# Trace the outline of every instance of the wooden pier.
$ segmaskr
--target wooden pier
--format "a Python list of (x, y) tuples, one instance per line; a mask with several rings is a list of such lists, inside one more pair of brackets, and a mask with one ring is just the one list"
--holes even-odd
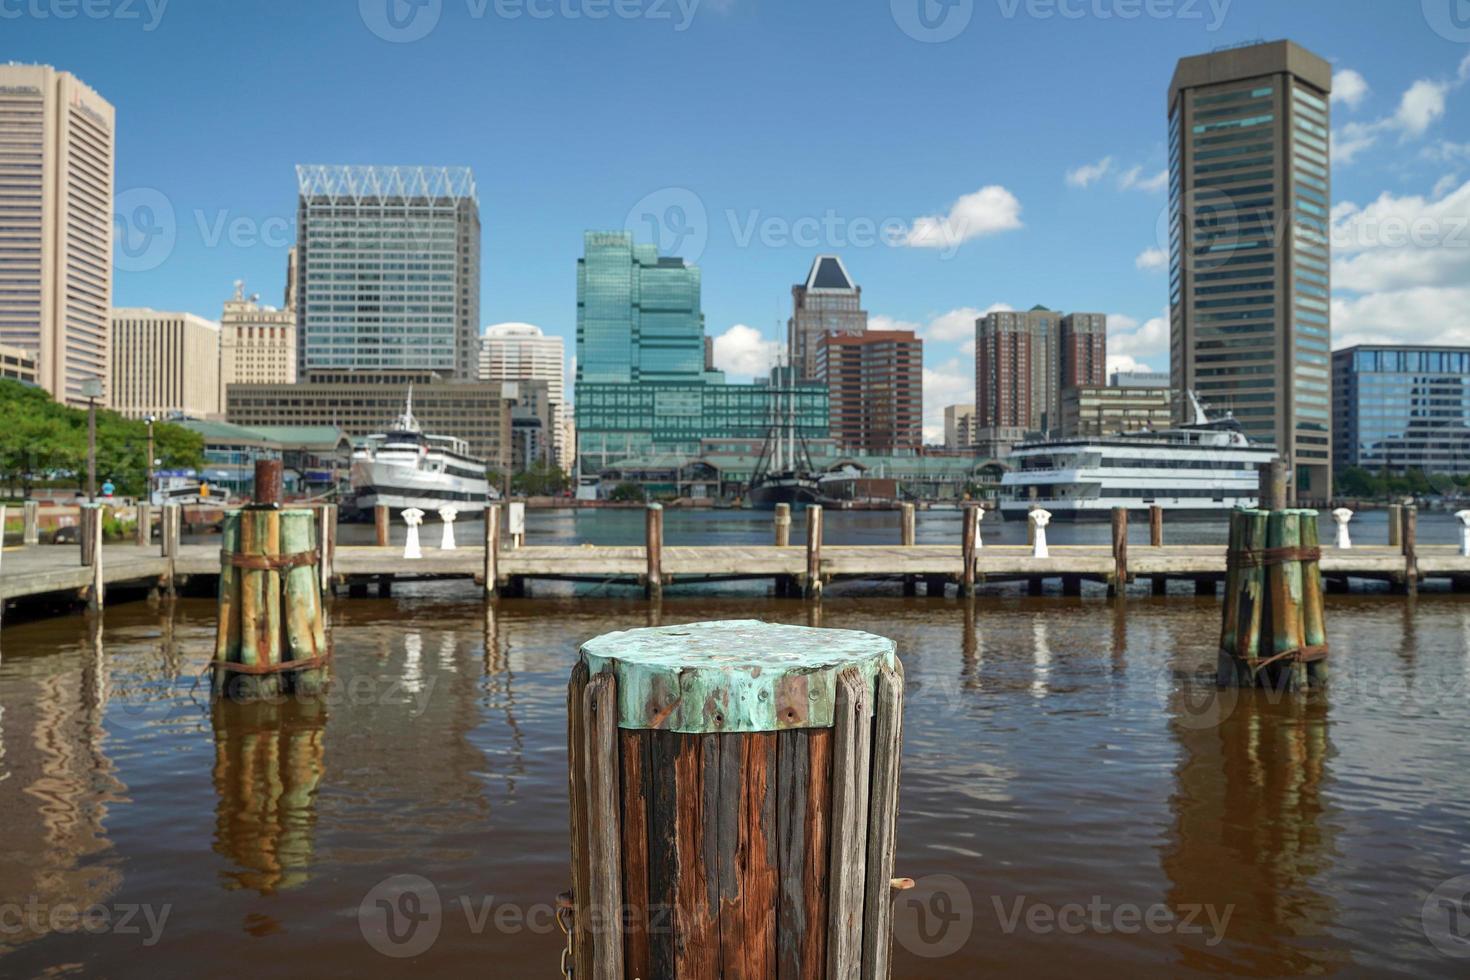
[[(324, 590), (350, 596), (391, 593), (394, 582), (469, 579), (486, 595), (524, 595), (528, 583), (544, 581), (642, 587), (652, 595), (691, 584), (766, 580), (779, 595), (819, 596), (824, 586), (849, 581), (893, 581), (909, 593), (922, 581), (928, 595), (943, 595), (951, 586), (962, 595), (990, 584), (1022, 582), (1037, 595), (1050, 583), (1059, 583), (1063, 594), (1080, 594), (1084, 582), (1102, 584), (1112, 594), (1126, 594), (1128, 584), (1149, 581), (1155, 594), (1164, 594), (1170, 581), (1191, 584), (1199, 594), (1213, 595), (1226, 576), (1226, 547), (1128, 543), (1126, 523), (1115, 529), (1113, 546), (1051, 545), (1049, 558), (1036, 558), (1028, 546), (977, 544), (968, 532), (949, 545), (823, 545), (820, 517), (807, 516), (808, 541), (796, 545), (672, 546), (662, 543), (662, 513), (652, 509), (643, 546), (510, 546), (496, 507), (485, 524), (496, 531), (492, 542), (464, 542), (453, 552), (426, 547), (420, 560), (405, 560), (401, 548), (384, 546), (339, 546), (326, 534), (320, 573)], [(108, 588), (171, 590), (188, 582), (213, 585), (220, 572), (220, 544), (180, 544), (169, 516), (164, 514), (162, 543), (112, 544), (101, 547), (26, 545), (0, 553), (0, 600), (69, 596), (96, 606)], [(1447, 580), (1456, 591), (1470, 591), (1470, 559), (1453, 546), (1417, 544), (1412, 510), (1405, 512), (1397, 545), (1356, 544), (1350, 549), (1324, 548), (1320, 566), (1328, 590), (1345, 591), (1351, 581), (1388, 583), (1396, 591), (1414, 591), (1425, 580)], [(81, 562), (96, 552), (101, 562)]]

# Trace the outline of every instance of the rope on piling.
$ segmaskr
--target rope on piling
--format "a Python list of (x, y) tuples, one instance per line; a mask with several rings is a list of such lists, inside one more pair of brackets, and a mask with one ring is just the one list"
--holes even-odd
[(1322, 556), (1320, 547), (1282, 547), (1271, 549), (1234, 551), (1227, 553), (1227, 569), (1240, 569), (1265, 567), (1293, 562), (1319, 562)]
[(222, 563), (238, 568), (262, 571), (287, 571), (299, 567), (315, 567), (319, 562), (319, 551), (315, 550), (286, 555), (272, 555), (233, 553), (221, 550), (220, 557)]

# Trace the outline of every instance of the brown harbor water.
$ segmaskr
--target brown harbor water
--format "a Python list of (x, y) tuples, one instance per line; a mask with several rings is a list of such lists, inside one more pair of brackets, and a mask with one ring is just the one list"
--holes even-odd
[[(568, 883), (564, 692), (578, 644), (609, 629), (741, 617), (873, 631), (896, 639), (908, 681), (898, 872), (920, 880), (899, 902), (895, 976), (1463, 976), (1470, 972), (1465, 899), (1470, 873), (1470, 602), (1453, 594), (1328, 596), (1333, 689), (1309, 700), (1216, 692), (1211, 682), (1220, 604), (1190, 595), (1062, 598), (1000, 590), (968, 603), (849, 588), (816, 607), (757, 594), (671, 596), (660, 605), (600, 594), (501, 601), (489, 613), (465, 585), (401, 586), (392, 600), (339, 600), (330, 606), (336, 654), (331, 694), (319, 703), (211, 708), (195, 681), (213, 650), (214, 610), (210, 600), (115, 605), (100, 618), (75, 617), (8, 624), (0, 640), (0, 976), (555, 976), (561, 941), (549, 908)], [(387, 880), (407, 875), (422, 902), (402, 944), (364, 937)]]

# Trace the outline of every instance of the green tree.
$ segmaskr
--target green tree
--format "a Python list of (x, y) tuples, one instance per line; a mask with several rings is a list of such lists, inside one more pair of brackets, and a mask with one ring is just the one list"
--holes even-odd
[(609, 500), (617, 502), (641, 502), (645, 500), (646, 496), (642, 487), (635, 483), (623, 482), (616, 485), (609, 494)]
[(565, 491), (570, 484), (569, 478), (566, 473), (554, 465), (541, 461), (524, 471), (515, 475), (512, 480), (512, 491), (518, 494), (528, 496), (548, 496), (557, 495)]

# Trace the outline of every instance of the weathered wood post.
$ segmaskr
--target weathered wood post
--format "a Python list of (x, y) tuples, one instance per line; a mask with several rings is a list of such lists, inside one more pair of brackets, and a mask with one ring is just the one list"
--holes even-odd
[(979, 525), (977, 514), (978, 506), (967, 502), (961, 506), (962, 524), (962, 567), (959, 582), (959, 596), (963, 598), (973, 597), (975, 592), (978, 527)]
[(790, 543), (791, 515), (791, 508), (789, 503), (780, 503), (775, 506), (774, 521), (774, 543), (776, 547), (788, 547)]
[(1289, 480), (1290, 468), (1284, 459), (1277, 458), (1268, 463), (1261, 464), (1259, 470), (1259, 485), (1260, 508), (1264, 510), (1280, 510), (1289, 506)]
[(650, 598), (661, 597), (663, 584), (662, 565), (663, 530), (663, 506), (657, 502), (648, 505), (646, 512), (645, 529), (646, 570), (645, 577), (645, 593)]
[(1287, 509), (1274, 511), (1240, 510), (1232, 515), (1226, 594), (1223, 609), (1218, 678), (1221, 686), (1265, 686), (1277, 690), (1300, 691), (1325, 683), (1327, 654), (1317, 511)]
[(166, 559), (163, 584), (166, 594), (171, 596), (176, 593), (176, 582), (175, 569), (178, 557), (181, 537), (181, 509), (179, 504), (164, 504), (161, 511), (160, 524), (160, 554)]
[(140, 547), (149, 547), (152, 542), (152, 505), (145, 502), (140, 502), (135, 505), (136, 522), (135, 527), (135, 544)]
[(91, 583), (88, 594), (88, 608), (95, 611), (103, 608), (104, 600), (103, 544), (104, 540), (105, 508), (100, 504), (84, 505), (91, 516), (90, 523), (84, 522), (85, 532), (84, 541), (89, 553), (90, 560), (86, 562), (91, 568)]
[(1124, 507), (1115, 507), (1112, 511), (1112, 550), (1114, 562), (1114, 568), (1109, 587), (1109, 594), (1115, 596), (1125, 595), (1128, 581), (1128, 510)]
[(884, 978), (889, 976), (904, 674), (891, 640), (865, 633), (738, 621), (639, 629), (602, 636), (583, 645), (568, 688), (572, 974), (584, 980), (714, 980), (721, 977)]
[(319, 555), (320, 587), (323, 594), (331, 593), (335, 572), (335, 556), (337, 540), (338, 504), (323, 504), (316, 510), (317, 522), (316, 529)]
[(901, 519), (901, 544), (906, 547), (913, 547), (916, 543), (916, 526), (915, 505), (910, 502), (905, 502), (900, 505)]
[(1411, 596), (1417, 594), (1419, 578), (1417, 558), (1417, 506), (1407, 506), (1402, 509), (1402, 521), (1401, 540), (1405, 566), (1404, 577), (1404, 587)]
[(507, 511), (508, 525), (508, 530), (511, 540), (512, 549), (520, 549), (524, 543), (526, 518), (526, 505), (523, 501), (509, 502)]
[(485, 513), (484, 529), (485, 539), (484, 543), (483, 584), (486, 596), (492, 598), (499, 594), (499, 579), (498, 562), (501, 516), (501, 508), (499, 504), (492, 503), (487, 506)]
[(1150, 524), (1150, 545), (1155, 548), (1163, 546), (1163, 527), (1164, 511), (1161, 505), (1155, 504), (1150, 506), (1149, 516)]
[(284, 692), (316, 693), (323, 689), (329, 653), (323, 620), (316, 515), (309, 509), (282, 510), (282, 463), (275, 459), (256, 461), (253, 504), (226, 515), (222, 535), (218, 620), (212, 683), (213, 696), (245, 700), (275, 697)]
[(1388, 543), (1390, 547), (1402, 548), (1403, 506), (1396, 504), (1392, 504), (1387, 507), (1388, 529)]
[(390, 515), (390, 508), (384, 504), (375, 504), (374, 508), (375, 542), (377, 547), (389, 547), (391, 530)]
[(805, 595), (809, 598), (820, 598), (823, 588), (821, 565), (821, 556), (823, 525), (823, 509), (821, 505), (810, 505), (806, 510), (806, 571), (804, 587)]
[(27, 546), (39, 544), (40, 537), (39, 532), (39, 502), (34, 500), (25, 500), (23, 506), (23, 533), (22, 544)]
[(97, 502), (84, 502), (79, 505), (78, 528), (78, 537), (80, 564), (85, 567), (90, 567), (93, 563), (96, 548), (92, 539), (94, 531), (100, 531), (104, 513), (102, 504)]

